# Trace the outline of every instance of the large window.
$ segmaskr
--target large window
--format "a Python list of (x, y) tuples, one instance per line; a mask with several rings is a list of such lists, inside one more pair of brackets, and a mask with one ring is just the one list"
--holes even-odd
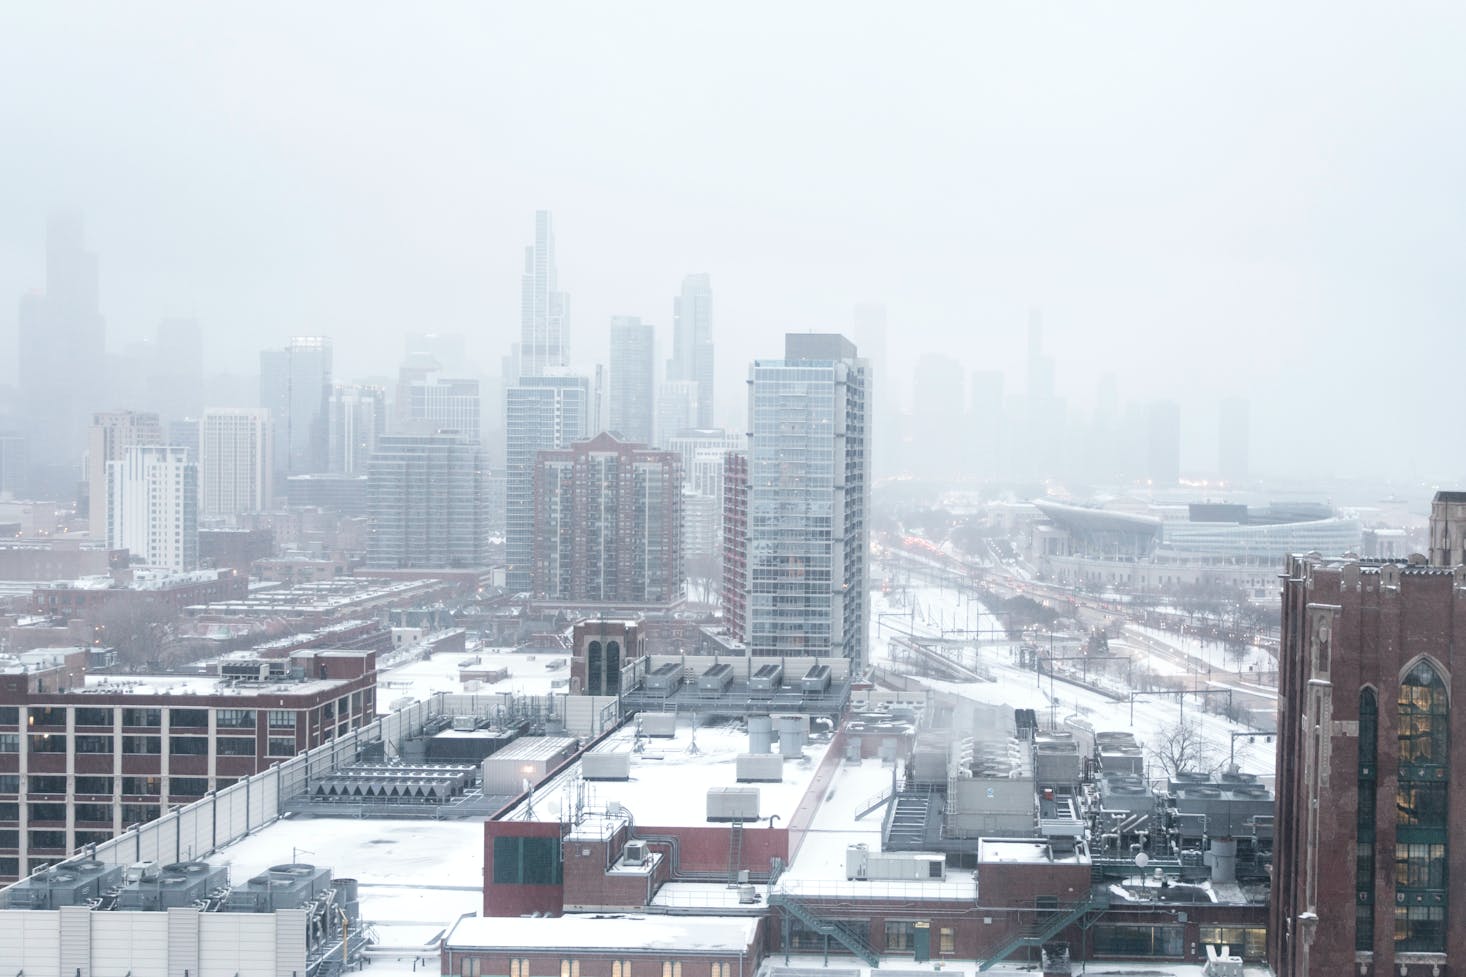
[(1445, 952), (1445, 919), (1448, 901), (1447, 797), (1449, 785), (1449, 706), (1446, 687), (1439, 673), (1429, 662), (1421, 661), (1403, 678), (1398, 697), (1399, 745), (1399, 771), (1395, 798), (1396, 818), (1395, 878), (1396, 885), (1395, 944), (1397, 951)]
[(1360, 694), (1359, 721), (1358, 795), (1356, 813), (1356, 950), (1373, 950), (1374, 892), (1376, 825), (1378, 706), (1375, 691), (1366, 687)]
[(493, 881), (498, 884), (559, 885), (562, 879), (559, 845), (559, 838), (530, 838), (496, 837), (494, 841), (494, 858)]
[(913, 921), (903, 920), (888, 920), (885, 924), (885, 948), (887, 952), (914, 952), (914, 943), (915, 925)]
[(1184, 926), (1159, 925), (1161, 926), (1098, 924), (1093, 929), (1094, 953), (1101, 956), (1150, 957), (1184, 957)]
[(1266, 929), (1261, 927), (1238, 927), (1204, 926), (1199, 929), (1202, 944), (1228, 946), (1232, 953), (1241, 955), (1245, 960), (1258, 961), (1266, 959)]

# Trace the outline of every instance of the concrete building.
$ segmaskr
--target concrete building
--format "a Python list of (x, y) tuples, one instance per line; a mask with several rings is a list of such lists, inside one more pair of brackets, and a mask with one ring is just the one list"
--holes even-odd
[(697, 419), (700, 414), (699, 387), (695, 381), (669, 381), (660, 385), (657, 390), (656, 438), (659, 446), (666, 447), (671, 438), (682, 431), (697, 428)]
[(367, 516), (368, 512), (368, 476), (365, 472), (368, 466), (364, 461), (362, 471), (358, 474), (312, 474), (292, 476), (286, 480), (286, 504), (293, 508), (318, 508), (332, 511), (347, 517)]
[(154, 446), (163, 444), (162, 430), (157, 413), (128, 411), (95, 412), (89, 433), (87, 455), (88, 525), (91, 538), (99, 540), (106, 539), (108, 522), (107, 501), (107, 467), (110, 462), (121, 461), (132, 446)]
[(187, 460), (186, 449), (169, 447), (145, 447), (133, 446), (120, 461), (109, 462), (107, 484), (108, 546), (129, 550), (135, 562), (166, 569), (184, 571), (196, 569), (198, 561), (198, 465)]
[(206, 519), (231, 518), (247, 513), (268, 510), (273, 502), (273, 461), (272, 430), (269, 411), (263, 408), (216, 408), (205, 410), (201, 419), (198, 458), (200, 490), (200, 515)]
[[(1454, 972), (1466, 955), (1466, 900), (1457, 881), (1466, 873), (1466, 838), (1459, 829), (1466, 773), (1457, 774), (1466, 740), (1466, 711), (1455, 707), (1464, 670), (1454, 652), (1466, 630), (1466, 565), (1455, 560), (1460, 550), (1432, 548), (1439, 560), (1370, 561), (1292, 557), (1284, 576), (1277, 757), (1278, 796), (1269, 953), (1277, 977), (1319, 977), (1340, 974), (1413, 977)], [(1460, 532), (1452, 510), (1466, 495), (1442, 492), (1432, 510), (1432, 540), (1444, 540)]]
[(103, 842), (128, 826), (155, 820), (176, 803), (191, 801), (369, 722), (375, 715), (376, 673), (374, 652), (303, 651), (275, 663), (233, 662), (216, 676), (87, 676), (87, 649), (45, 649), (0, 661), (0, 752), (11, 754), (8, 774), (0, 774), (0, 877), (11, 879), (64, 858), (81, 846)]
[(488, 507), (486, 455), (480, 446), (457, 434), (402, 434), (381, 436), (369, 467), (367, 492), (370, 529), (367, 550), (367, 565), (381, 568), (435, 568), (482, 567), (488, 563)]
[(518, 383), (508, 389), (506, 400), (506, 519), (505, 532), (508, 588), (526, 592), (532, 586), (534, 506), (533, 484), (535, 459), (539, 451), (561, 449), (586, 437), (588, 421), (589, 383), (585, 376), (522, 376)]
[(709, 274), (688, 274), (683, 280), (680, 294), (673, 300), (673, 351), (667, 366), (667, 380), (671, 382), (690, 382), (696, 385), (696, 416), (688, 426), (710, 428), (714, 426), (714, 388), (715, 360), (712, 333), (712, 296)]
[(869, 446), (865, 428), (867, 408), (866, 364), (849, 341), (837, 334), (788, 334), (784, 359), (754, 361), (749, 372), (748, 522), (746, 583), (748, 602), (744, 642), (755, 656), (801, 656), (843, 657), (859, 665), (866, 657), (868, 621), (868, 535), (866, 519), (870, 495)]
[(565, 449), (538, 452), (534, 477), (533, 592), (542, 599), (572, 603), (607, 603), (663, 606), (681, 601), (684, 595), (681, 507), (682, 481), (679, 456), (617, 439), (613, 434), (603, 433)]
[(296, 337), (282, 350), (263, 350), (260, 355), (260, 406), (269, 410), (274, 424), (274, 453), (272, 465), (275, 478), (281, 481), (288, 475), (328, 471), (328, 406), (332, 385), (332, 344), (327, 337)]
[(653, 444), (655, 373), (655, 332), (653, 327), (634, 317), (612, 317), (610, 334), (609, 431), (626, 441), (646, 445)]
[(328, 409), (328, 460), (330, 473), (349, 475), (364, 475), (378, 437), (386, 431), (386, 395), (382, 386), (337, 384), (332, 387)]
[(408, 387), (407, 423), (430, 432), (454, 432), (472, 443), (480, 443), (481, 413), (479, 382), (473, 379), (428, 378), (410, 383)]
[(535, 242), (525, 249), (524, 271), (521, 280), (521, 327), (519, 377), (536, 377), (569, 367), (569, 296), (558, 289), (551, 214), (544, 210), (535, 212)]

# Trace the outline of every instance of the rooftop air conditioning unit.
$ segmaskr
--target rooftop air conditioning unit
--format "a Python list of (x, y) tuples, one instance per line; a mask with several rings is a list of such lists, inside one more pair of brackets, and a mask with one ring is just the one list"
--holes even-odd
[(649, 855), (648, 847), (645, 841), (629, 841), (623, 847), (623, 862), (633, 865), (643, 865), (647, 863)]

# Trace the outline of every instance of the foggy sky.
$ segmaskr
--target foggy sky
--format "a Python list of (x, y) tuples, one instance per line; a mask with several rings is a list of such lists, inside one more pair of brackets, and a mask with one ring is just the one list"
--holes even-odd
[(610, 315), (637, 315), (659, 327), (659, 364), (670, 352), (671, 300), (686, 272), (713, 275), (720, 418), (740, 415), (748, 359), (780, 354), (785, 329), (847, 330), (857, 301), (886, 302), (890, 323), (888, 378), (905, 401), (918, 354), (943, 351), (971, 370), (1001, 368), (1021, 393), (1027, 309), (1041, 307), (1061, 394), (1088, 411), (1102, 371), (1116, 372), (1122, 400), (1181, 400), (1187, 465), (1209, 466), (1217, 398), (1234, 392), (1252, 399), (1254, 471), (1450, 478), (1464, 474), (1457, 369), (1465, 353), (1466, 9), (1457, 4), (749, 4), (177, 4), (10, 3), (0, 9), (0, 335), (10, 344), (17, 298), (43, 283), (45, 219), (54, 210), (80, 210), (102, 268), (102, 301), (112, 349), (150, 335), (162, 315), (196, 315), (206, 325), (209, 368), (251, 372), (257, 351), (299, 333), (332, 335), (342, 378), (393, 371), (406, 331), (462, 332), (486, 373), (518, 336), (519, 271), (537, 207), (554, 212), (561, 287), (572, 295), (572, 358), (604, 362)]

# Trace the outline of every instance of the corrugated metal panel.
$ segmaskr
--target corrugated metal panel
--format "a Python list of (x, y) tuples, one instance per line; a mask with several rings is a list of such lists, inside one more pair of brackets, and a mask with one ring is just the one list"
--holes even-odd
[(180, 849), (180, 860), (189, 860), (200, 857), (210, 849), (210, 832), (209, 805), (183, 809), (177, 816), (177, 830)]
[(17, 911), (0, 912), (0, 973), (23, 973), (29, 977), (60, 977), (59, 953), (60, 935), (59, 923), (60, 915), (55, 911)]
[[(276, 977), (276, 922), (274, 914), (209, 914), (199, 916), (199, 977)], [(287, 971), (278, 977), (289, 977)]]
[(168, 977), (192, 977), (199, 973), (199, 911), (192, 908), (172, 908), (167, 911), (168, 925)]
[(62, 907), (59, 911), (59, 964), (61, 972), (74, 975), (79, 971), (85, 977), (91, 977), (91, 910), (85, 906)]
[(298, 909), (290, 910), (280, 910), (276, 912), (275, 961), (275, 973), (280, 975), (305, 974), (307, 955), (307, 911)]
[(120, 977), (129, 973), (134, 977), (167, 977), (168, 921), (165, 914), (148, 912), (104, 912), (91, 914), (91, 977)]

